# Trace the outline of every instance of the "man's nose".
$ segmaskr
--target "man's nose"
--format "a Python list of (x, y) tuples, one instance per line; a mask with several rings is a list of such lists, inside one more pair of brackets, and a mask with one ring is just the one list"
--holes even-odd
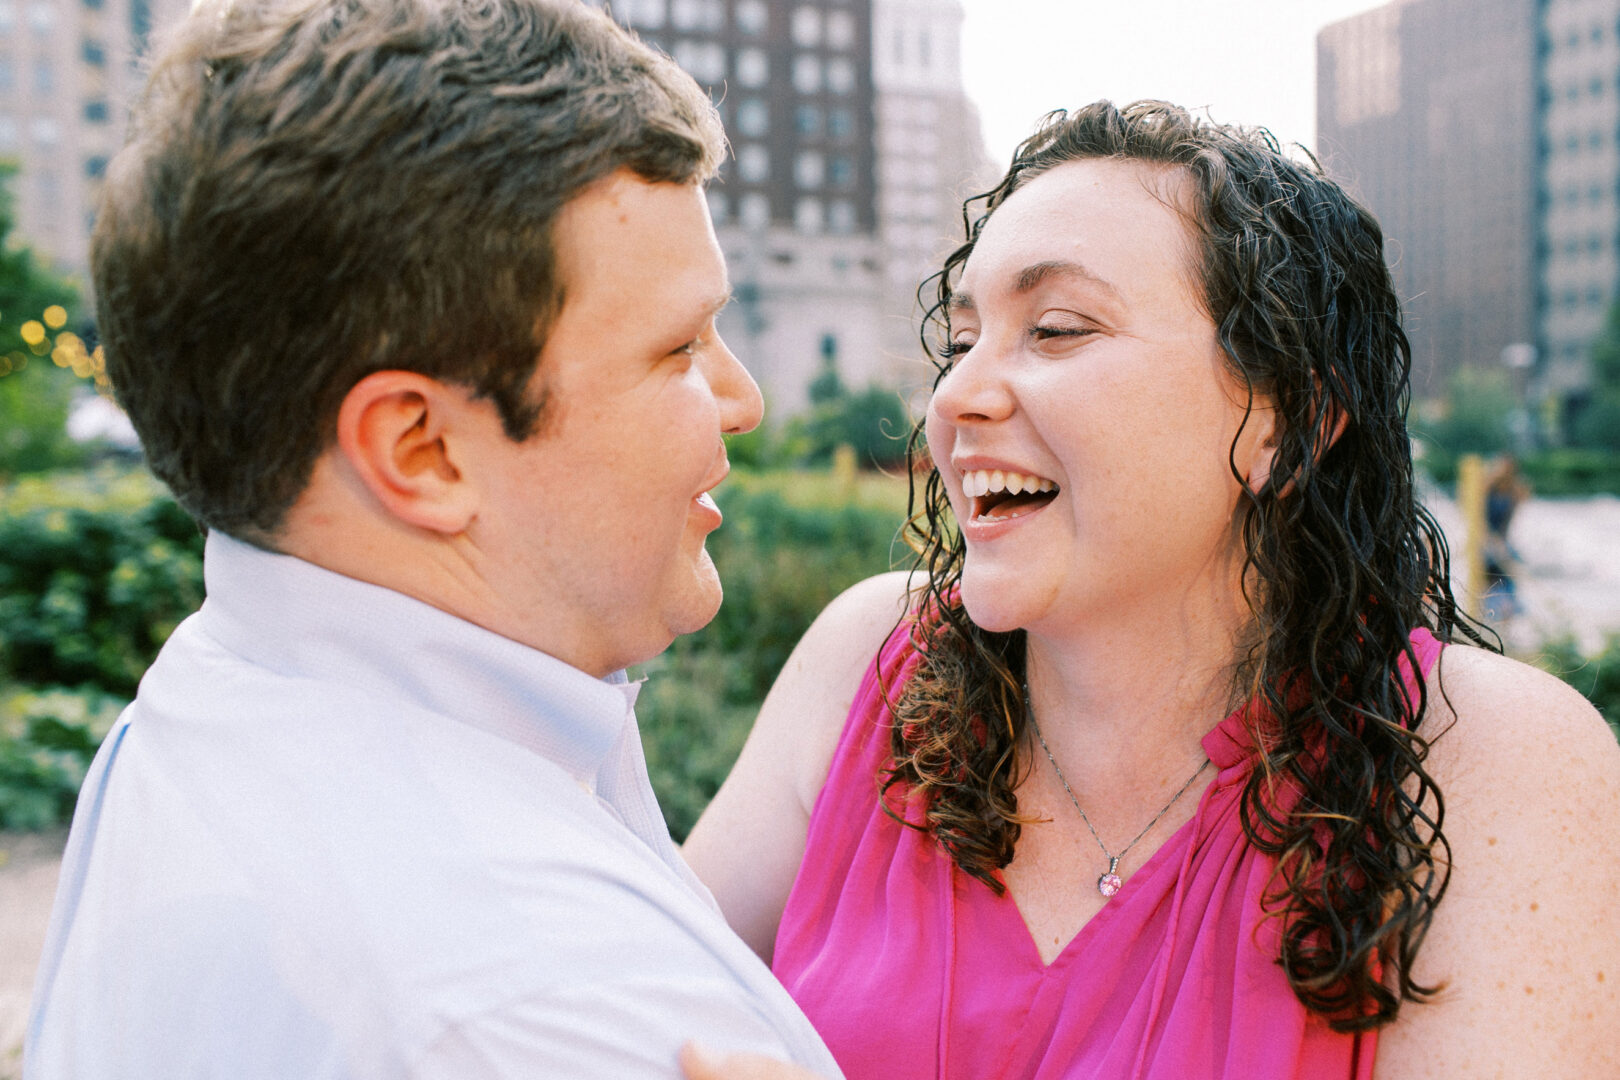
[(722, 432), (726, 434), (739, 434), (751, 431), (761, 423), (763, 412), (763, 402), (760, 390), (751, 375), (723, 341), (717, 339), (717, 347), (710, 354), (712, 360), (708, 376), (711, 388), (719, 405)]

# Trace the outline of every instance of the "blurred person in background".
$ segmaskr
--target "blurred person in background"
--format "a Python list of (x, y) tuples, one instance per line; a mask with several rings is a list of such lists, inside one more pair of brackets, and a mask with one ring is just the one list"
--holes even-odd
[(1507, 535), (1518, 507), (1530, 496), (1529, 484), (1522, 477), (1515, 457), (1510, 454), (1501, 456), (1494, 464), (1486, 482), (1484, 510), (1486, 531), (1483, 553), (1486, 588), (1484, 603), (1486, 617), (1492, 621), (1505, 621), (1518, 615), (1522, 609), (1516, 588), (1515, 577), (1520, 560)]
[(938, 378), (922, 429), (935, 468), (912, 498), (921, 574), (882, 576), (855, 587), (825, 610), (786, 665), (734, 770), (684, 848), (735, 927), (786, 983), (852, 1079), (1039, 1077), (1250, 1080), (1620, 1076), (1620, 750), (1591, 706), (1557, 679), (1494, 653), (1456, 608), (1443, 536), (1414, 496), (1406, 413), (1410, 356), (1377, 222), (1314, 165), (1285, 156), (1267, 133), (1202, 122), (1173, 105), (1101, 103), (1046, 119), (994, 190), (968, 203), (970, 230), (937, 282)]
[(729, 470), (721, 436), (757, 425), (760, 393), (714, 330), (730, 288), (701, 187), (724, 152), (714, 107), (688, 75), (575, 0), (210, 0), (194, 10), (160, 52), (125, 149), (109, 170), (92, 259), (108, 370), (155, 472), (206, 530), (206, 604), (174, 632), (96, 758), (78, 803), (25, 1043), (28, 1080), (673, 1077), (687, 1038), (838, 1071), (803, 1015), (724, 920), (674, 848), (648, 782), (625, 669), (714, 617), (722, 592), (704, 540), (721, 520), (709, 493)]

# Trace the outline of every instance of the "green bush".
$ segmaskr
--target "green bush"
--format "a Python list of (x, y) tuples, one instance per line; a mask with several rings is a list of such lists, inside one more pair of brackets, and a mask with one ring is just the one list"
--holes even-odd
[(175, 625), (198, 607), (203, 599), (200, 532), (187, 515), (143, 472), (105, 470), (90, 474), (51, 474), (26, 478), (0, 492), (0, 661), (0, 675), (12, 682), (37, 686), (92, 686), (111, 694), (132, 697), (139, 679)]
[(782, 472), (748, 475), (739, 470), (716, 494), (726, 521), (707, 543), (724, 584), (725, 599), (717, 618), (702, 631), (682, 638), (642, 670), (649, 677), (637, 705), (652, 779), (673, 834), (682, 840), (731, 767), (769, 687), (807, 626), (836, 595), (856, 582), (908, 560), (894, 541), (903, 518), (904, 482), (869, 477), (856, 492), (840, 492), (826, 474)]
[[(1518, 458), (1521, 472), (1535, 494), (1550, 497), (1573, 497), (1607, 493), (1620, 495), (1620, 454), (1598, 450), (1571, 448), (1552, 448), (1525, 454)], [(1427, 446), (1421, 460), (1421, 466), (1435, 482), (1449, 488), (1456, 482), (1458, 456), (1438, 447)]]
[(0, 695), (0, 829), (46, 829), (66, 820), (70, 815), (90, 761), (124, 705), (125, 700), (93, 688), (74, 689), (58, 688), (16, 689)]

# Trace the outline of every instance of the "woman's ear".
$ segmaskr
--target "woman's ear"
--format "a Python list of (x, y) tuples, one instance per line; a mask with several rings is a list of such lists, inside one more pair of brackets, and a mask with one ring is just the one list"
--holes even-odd
[[(1257, 410), (1250, 421), (1262, 424), (1262, 429), (1256, 433), (1259, 440), (1246, 477), (1249, 489), (1257, 494), (1273, 479), (1272, 473), (1279, 441), (1275, 407), (1261, 412)], [(1314, 461), (1321, 461), (1347, 428), (1348, 414), (1332, 400), (1326, 400), (1320, 414), (1312, 453)], [(1292, 492), (1298, 476), (1289, 476), (1275, 493), (1283, 498)]]
[(461, 458), (469, 447), (460, 426), (470, 422), (466, 392), (421, 374), (392, 370), (373, 373), (356, 383), (344, 397), (337, 419), (336, 434), (339, 451), (363, 486), (389, 514), (403, 523), (450, 536), (464, 531), (476, 515), (476, 492)]

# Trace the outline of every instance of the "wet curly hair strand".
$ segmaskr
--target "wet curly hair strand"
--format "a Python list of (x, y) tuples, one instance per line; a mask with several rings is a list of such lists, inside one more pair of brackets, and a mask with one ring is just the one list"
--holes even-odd
[[(922, 342), (943, 379), (952, 287), (991, 214), (1017, 190), (1048, 170), (1075, 159), (1121, 159), (1184, 172), (1195, 195), (1189, 223), (1199, 243), (1198, 279), (1231, 370), (1241, 386), (1276, 403), (1280, 442), (1270, 474), (1291, 482), (1244, 491), (1245, 598), (1254, 616), (1252, 644), (1234, 660), (1234, 690), (1250, 701), (1257, 759), (1242, 794), (1242, 825), (1251, 844), (1277, 861), (1268, 910), (1281, 924), (1280, 962), (1298, 999), (1341, 1031), (1369, 1030), (1394, 1020), (1404, 1001), (1423, 1001), (1438, 989), (1413, 980), (1412, 963), (1446, 887), (1449, 858), (1442, 794), (1426, 770), (1428, 700), (1421, 680), (1411, 701), (1400, 670), (1418, 663), (1409, 638), (1415, 628), (1497, 649), (1459, 610), (1449, 588), (1449, 553), (1438, 524), (1416, 500), (1408, 430), (1410, 353), (1376, 221), (1310, 160), (1292, 160), (1267, 131), (1218, 125), (1160, 101), (1117, 108), (1108, 101), (1050, 114), (1019, 150), (1001, 183), (964, 204), (965, 240), (918, 292), (928, 310)], [(899, 821), (932, 834), (960, 869), (999, 893), (1023, 823), (1015, 793), (1025, 769), (1024, 633), (991, 633), (973, 625), (958, 597), (965, 552), (938, 470), (913, 471), (908, 537), (928, 578), (921, 617), (910, 623), (919, 667), (893, 694), (892, 761), (881, 778), (883, 806)], [(1287, 813), (1272, 798), (1281, 784), (1302, 793)], [(914, 457), (926, 458), (920, 421), (910, 437)], [(1324, 436), (1343, 419), (1336, 441)]]

